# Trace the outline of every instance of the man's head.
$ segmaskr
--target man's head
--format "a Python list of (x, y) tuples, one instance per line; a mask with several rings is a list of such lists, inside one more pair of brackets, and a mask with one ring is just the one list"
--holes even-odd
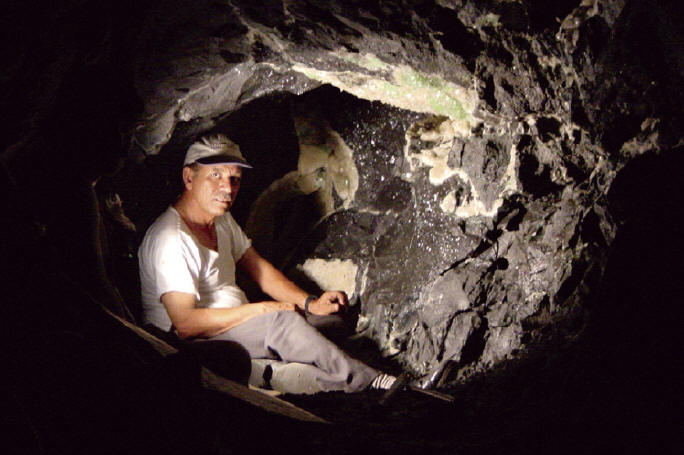
[(186, 154), (183, 171), (183, 179), (185, 190), (182, 197), (187, 208), (191, 210), (197, 219), (210, 220), (225, 213), (232, 206), (240, 187), (242, 168), (251, 168), (240, 152), (239, 147), (223, 135), (207, 136), (192, 144)]
[(226, 136), (222, 134), (215, 134), (217, 135), (206, 136), (192, 144), (187, 150), (184, 162), (184, 166), (189, 166), (195, 163), (206, 165), (207, 164), (233, 164), (240, 167), (251, 168), (252, 166), (248, 164), (241, 153), (238, 145), (234, 143)]

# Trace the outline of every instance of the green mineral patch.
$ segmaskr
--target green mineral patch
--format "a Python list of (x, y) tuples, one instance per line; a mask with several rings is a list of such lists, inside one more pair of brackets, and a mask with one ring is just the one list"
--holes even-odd
[[(460, 86), (445, 80), (437, 75), (423, 73), (405, 65), (393, 66), (383, 62), (371, 53), (360, 56), (351, 54), (338, 54), (338, 56), (372, 72), (368, 73), (349, 71), (325, 71), (298, 64), (293, 65), (293, 69), (314, 80), (329, 84), (363, 99), (381, 102), (408, 110), (446, 116), (453, 120), (469, 122), (478, 100), (476, 91), (470, 88)], [(377, 70), (382, 70), (385, 74), (377, 74)]]
[(445, 81), (437, 77), (423, 74), (409, 69), (403, 69), (396, 75), (398, 80), (404, 85), (420, 88), (425, 88), (437, 90), (441, 90), (445, 88)]
[(448, 116), (453, 119), (463, 120), (467, 118), (468, 115), (463, 108), (462, 104), (455, 99), (448, 96), (440, 95), (438, 95), (427, 101), (435, 113)]
[(384, 62), (374, 55), (369, 53), (363, 54), (358, 54), (345, 52), (340, 54), (340, 57), (352, 63), (367, 69), (374, 71), (383, 70), (387, 70), (390, 66)]

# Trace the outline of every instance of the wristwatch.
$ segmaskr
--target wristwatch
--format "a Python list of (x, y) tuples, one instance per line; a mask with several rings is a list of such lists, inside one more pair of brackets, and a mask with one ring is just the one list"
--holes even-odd
[(312, 301), (317, 300), (318, 297), (317, 297), (313, 295), (309, 295), (306, 299), (305, 301), (304, 308), (305, 314), (310, 314), (309, 309), (309, 305)]

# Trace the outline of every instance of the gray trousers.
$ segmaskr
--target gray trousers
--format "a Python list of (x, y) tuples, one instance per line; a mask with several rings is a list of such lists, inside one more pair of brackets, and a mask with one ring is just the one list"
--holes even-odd
[(316, 366), (312, 370), (316, 381), (324, 391), (334, 391), (357, 392), (365, 389), (380, 372), (352, 358), (320, 333), (295, 311), (279, 311), (255, 317), (227, 331), (207, 340), (224, 340), (237, 342), (247, 350), (251, 358), (277, 359), (289, 362), (297, 362)]

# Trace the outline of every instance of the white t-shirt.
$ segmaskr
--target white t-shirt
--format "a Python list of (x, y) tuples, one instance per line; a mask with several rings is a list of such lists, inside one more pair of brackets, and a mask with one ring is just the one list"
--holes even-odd
[(148, 229), (138, 252), (141, 278), (143, 321), (151, 323), (165, 330), (169, 330), (172, 324), (160, 298), (164, 293), (175, 291), (193, 294), (197, 297), (197, 308), (233, 308), (248, 303), (246, 295), (235, 283), (235, 265), (250, 246), (251, 242), (229, 212), (215, 219), (215, 224), (218, 246), (218, 252), (202, 246), (174, 208), (170, 206)]

